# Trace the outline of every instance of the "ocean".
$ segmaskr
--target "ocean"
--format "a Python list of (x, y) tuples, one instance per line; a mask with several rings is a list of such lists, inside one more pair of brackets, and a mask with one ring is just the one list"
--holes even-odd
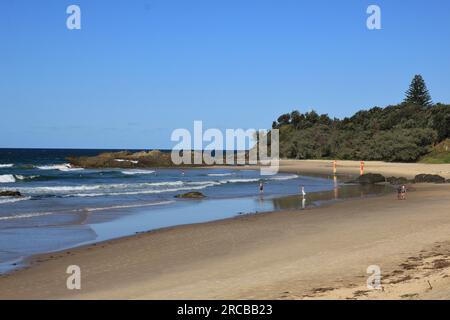
[[(281, 209), (300, 208), (316, 205), (322, 200), (335, 197), (340, 184), (336, 180), (285, 173), (281, 173), (274, 176), (260, 176), (259, 171), (244, 168), (240, 170), (207, 168), (197, 169), (90, 169), (68, 167), (65, 158), (69, 156), (96, 155), (102, 152), (115, 150), (0, 149), (0, 190), (20, 191), (23, 197), (0, 197), (0, 272), (5, 272), (21, 266), (25, 258), (35, 254), (60, 250), (94, 242), (116, 238), (150, 230), (177, 225), (203, 222), (232, 217), (241, 214), (264, 212)], [(200, 191), (207, 197), (203, 200), (178, 199), (174, 196), (190, 191)], [(298, 196), (301, 185), (305, 187), (308, 194), (315, 194), (318, 201)], [(265, 185), (264, 195), (260, 194), (258, 188), (260, 181)]]

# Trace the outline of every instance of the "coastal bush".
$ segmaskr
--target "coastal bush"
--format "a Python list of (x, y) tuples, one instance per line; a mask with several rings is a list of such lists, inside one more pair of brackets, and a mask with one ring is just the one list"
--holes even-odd
[[(303, 113), (297, 110), (282, 115), (272, 124), (272, 128), (280, 130), (280, 156), (285, 158), (300, 159), (313, 159), (374, 160), (408, 162), (415, 162), (434, 151), (434, 147), (446, 139), (450, 138), (450, 106), (440, 103), (433, 105), (426, 86), (421, 77), (416, 76), (413, 80), (404, 102), (383, 108), (379, 107), (359, 111), (352, 116), (341, 119), (331, 118), (326, 114), (320, 115), (314, 111)], [(450, 153), (440, 152), (439, 161), (448, 163)]]

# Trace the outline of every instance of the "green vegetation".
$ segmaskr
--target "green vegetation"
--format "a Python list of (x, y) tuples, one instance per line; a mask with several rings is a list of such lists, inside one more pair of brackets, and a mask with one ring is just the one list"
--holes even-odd
[(406, 93), (406, 97), (404, 102), (426, 106), (432, 106), (432, 100), (424, 80), (421, 75), (416, 75), (412, 81), (410, 87)]
[(434, 164), (450, 163), (450, 139), (448, 139), (438, 144), (435, 148), (434, 146), (433, 151), (428, 154), (421, 159), (420, 162)]
[[(450, 105), (439, 104), (431, 105), (431, 98), (422, 77), (416, 76), (412, 82), (411, 86), (403, 103), (385, 108), (375, 107), (369, 110), (359, 111), (350, 118), (338, 119), (332, 119), (326, 114), (319, 115), (314, 111), (303, 114), (297, 111), (282, 115), (272, 124), (272, 128), (280, 129), (280, 156), (285, 158), (300, 159), (316, 159), (375, 160), (409, 162), (414, 162), (422, 158), (426, 161), (432, 161), (424, 156), (433, 152), (433, 147), (446, 139), (450, 137)], [(450, 162), (449, 155), (441, 156), (442, 152), (439, 152), (440, 161)]]

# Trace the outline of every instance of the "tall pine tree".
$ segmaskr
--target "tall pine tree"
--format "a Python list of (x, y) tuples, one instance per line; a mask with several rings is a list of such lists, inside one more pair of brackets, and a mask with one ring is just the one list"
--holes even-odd
[(424, 80), (421, 75), (415, 75), (411, 83), (409, 88), (406, 93), (406, 97), (404, 101), (408, 103), (413, 103), (418, 105), (427, 106), (431, 106), (433, 103), (430, 95)]

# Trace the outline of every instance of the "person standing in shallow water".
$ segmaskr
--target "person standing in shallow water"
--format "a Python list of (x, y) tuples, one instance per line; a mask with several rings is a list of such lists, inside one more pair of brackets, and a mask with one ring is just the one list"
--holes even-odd
[(259, 192), (262, 193), (264, 192), (264, 185), (262, 181), (261, 181), (259, 185)]

